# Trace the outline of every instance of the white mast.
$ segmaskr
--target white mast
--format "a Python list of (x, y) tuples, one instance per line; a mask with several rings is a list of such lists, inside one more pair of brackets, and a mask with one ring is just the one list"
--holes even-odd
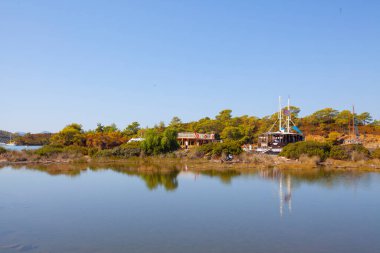
[(290, 116), (291, 118), (290, 109), (290, 99), (288, 96), (288, 104), (287, 108), (288, 112), (287, 119), (287, 132), (290, 133), (290, 119), (291, 121)]
[(281, 96), (279, 96), (279, 111), (278, 115), (279, 123), (279, 130), (281, 133), (282, 129), (282, 115), (281, 100)]

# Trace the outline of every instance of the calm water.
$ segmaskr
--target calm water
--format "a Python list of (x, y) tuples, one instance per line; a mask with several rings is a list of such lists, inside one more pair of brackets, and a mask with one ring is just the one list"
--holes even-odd
[(14, 150), (18, 151), (25, 150), (32, 150), (37, 149), (43, 146), (16, 146), (8, 145), (0, 144), (0, 147), (2, 147), (9, 150)]
[(380, 252), (380, 174), (370, 173), (337, 173), (318, 171), (283, 173), (273, 170), (242, 174), (230, 171), (224, 172), (209, 171), (201, 173), (183, 172), (138, 172), (134, 169), (120, 167), (111, 169), (68, 167), (64, 174), (60, 174), (57, 167), (43, 167), (30, 169), (5, 167), (0, 170), (0, 252), (181, 252), (346, 252)]

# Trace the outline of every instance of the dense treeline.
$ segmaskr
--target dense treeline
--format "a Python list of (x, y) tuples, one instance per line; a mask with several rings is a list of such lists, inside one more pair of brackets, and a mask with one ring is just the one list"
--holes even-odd
[[(21, 145), (49, 145), (39, 151), (42, 155), (51, 152), (57, 152), (70, 151), (99, 157), (106, 156), (117, 156), (126, 157), (144, 155), (157, 155), (172, 152), (179, 148), (176, 138), (178, 132), (214, 133), (217, 139), (223, 140), (223, 144), (210, 144), (198, 149), (198, 153), (217, 155), (228, 152), (238, 155), (241, 151), (241, 145), (249, 143), (256, 143), (260, 134), (271, 129), (277, 130), (277, 126), (273, 126), (277, 120), (277, 113), (261, 118), (246, 115), (233, 117), (231, 110), (223, 110), (213, 118), (206, 117), (196, 121), (184, 123), (177, 117), (173, 117), (168, 127), (162, 122), (151, 128), (141, 128), (139, 122), (133, 122), (124, 129), (120, 129), (114, 124), (106, 126), (99, 123), (95, 129), (85, 131), (80, 124), (75, 123), (68, 125), (56, 134), (27, 134), (16, 138), (17, 143)], [(299, 117), (300, 109), (292, 105), (290, 109), (293, 122), (307, 135), (319, 135), (324, 137), (328, 140), (332, 139), (336, 140), (348, 133), (349, 126), (353, 118), (352, 114), (349, 110), (338, 111), (331, 108), (325, 108), (303, 118)], [(380, 135), (380, 122), (373, 119), (369, 113), (366, 112), (354, 115), (361, 134), (373, 134)], [(127, 143), (131, 138), (143, 137), (145, 140), (140, 143)]]
[(16, 136), (14, 139), (15, 143), (18, 145), (36, 146), (40, 146), (49, 144), (52, 134), (50, 133), (42, 133), (34, 134), (28, 133), (22, 136)]

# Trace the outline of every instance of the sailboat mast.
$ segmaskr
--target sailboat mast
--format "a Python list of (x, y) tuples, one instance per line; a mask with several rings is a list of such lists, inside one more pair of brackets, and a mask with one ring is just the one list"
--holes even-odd
[(282, 115), (281, 100), (281, 96), (279, 96), (279, 110), (278, 114), (279, 124), (279, 130), (281, 133), (282, 129)]
[(354, 109), (352, 111), (353, 115), (353, 119), (352, 123), (353, 131), (352, 130), (354, 138), (357, 138), (358, 133), (357, 132), (355, 121), (355, 111), (354, 104), (352, 108)]
[(287, 108), (288, 112), (286, 113), (288, 113), (287, 118), (287, 132), (290, 133), (290, 119), (291, 121), (290, 117), (291, 113), (290, 115), (290, 99), (288, 96), (288, 104)]

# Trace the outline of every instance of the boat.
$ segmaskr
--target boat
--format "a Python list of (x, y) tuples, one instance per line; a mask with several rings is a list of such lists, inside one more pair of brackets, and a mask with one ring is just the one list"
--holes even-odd
[[(360, 139), (360, 135), (355, 117), (355, 108), (353, 105), (352, 110), (352, 121), (348, 121), (350, 122), (348, 127), (349, 135), (348, 139), (346, 139), (343, 141), (343, 145), (362, 144), (362, 140)], [(352, 126), (351, 124), (352, 122)]]
[[(290, 103), (290, 99), (288, 99), (288, 104), (286, 109), (282, 109), (281, 101), (281, 97), (279, 97), (279, 108), (277, 121), (273, 125), (269, 131), (264, 133), (259, 136), (258, 141), (258, 146), (255, 151), (258, 153), (279, 154), (285, 146), (291, 143), (295, 143), (297, 142), (304, 141), (305, 137), (301, 131), (294, 123), (291, 118)], [(273, 129), (278, 123), (278, 130), (273, 132)]]

